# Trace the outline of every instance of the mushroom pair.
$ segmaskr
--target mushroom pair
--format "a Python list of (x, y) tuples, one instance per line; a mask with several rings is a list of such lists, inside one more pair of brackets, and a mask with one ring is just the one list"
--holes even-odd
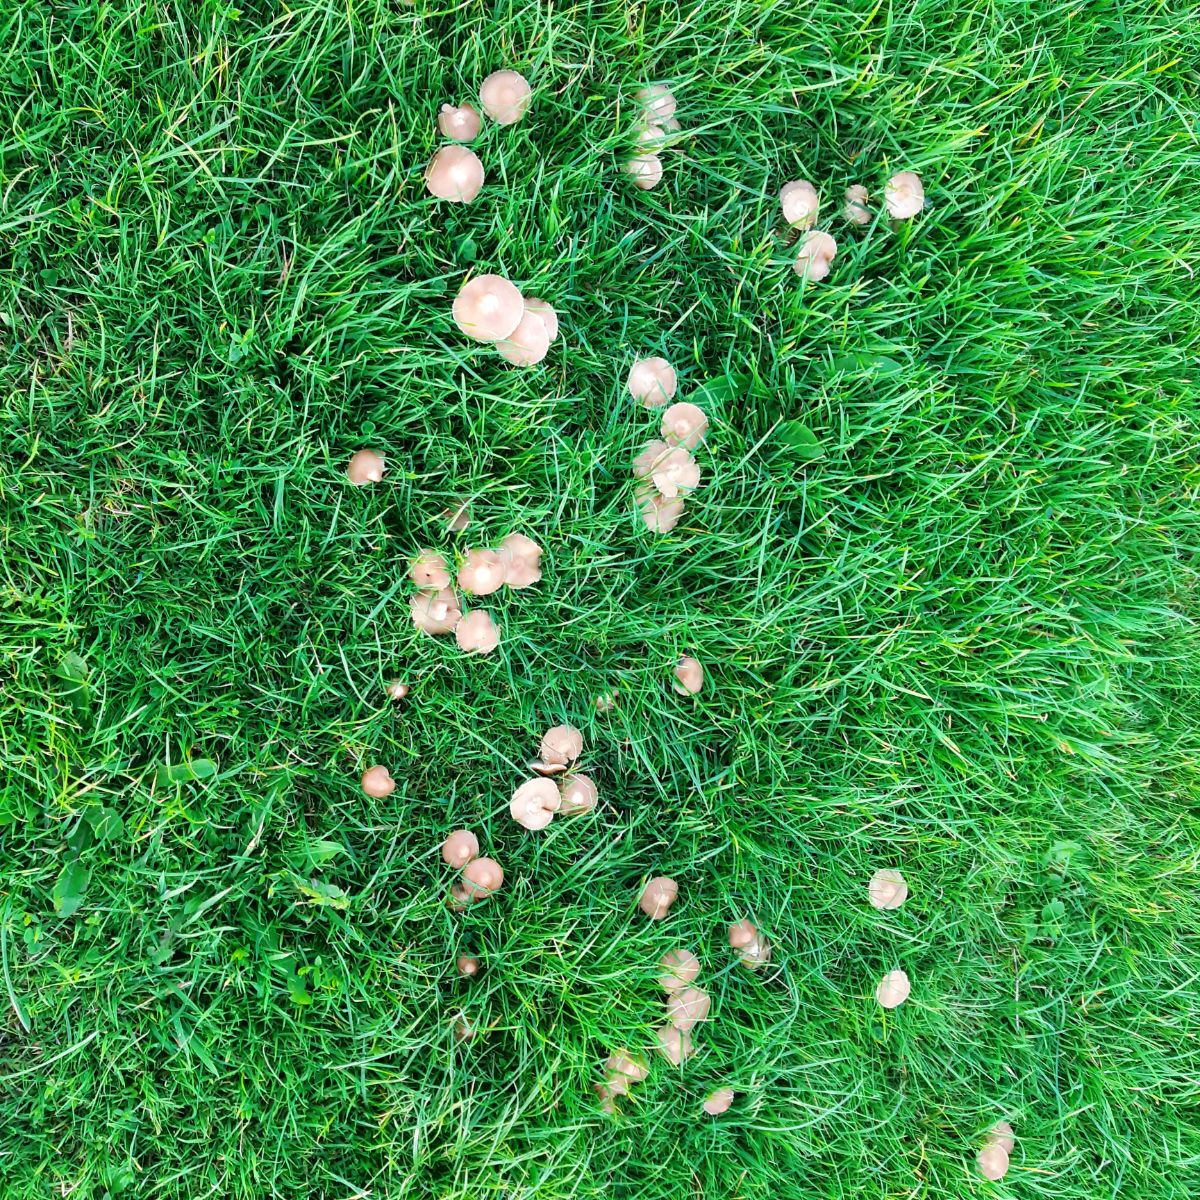
[(820, 207), (820, 197), (814, 185), (806, 180), (795, 180), (784, 184), (778, 195), (784, 220), (790, 228), (806, 232), (800, 244), (793, 267), (796, 273), (811, 281), (817, 281), (827, 276), (836, 251), (836, 242), (829, 234), (815, 229)]
[(465, 282), (452, 304), (453, 320), (463, 333), (479, 342), (494, 343), (501, 356), (514, 365), (523, 366), (536, 364), (544, 358), (558, 334), (558, 314), (548, 302), (535, 298), (526, 299), (515, 285), (497, 274), (481, 274)]
[[(587, 774), (567, 771), (582, 751), (582, 734), (568, 724), (552, 727), (543, 737), (540, 746), (541, 760), (530, 765), (539, 774), (518, 787), (511, 797), (509, 814), (525, 828), (534, 831), (548, 827), (556, 813), (570, 815), (594, 810), (599, 799), (595, 782)], [(557, 781), (551, 776), (562, 776)]]
[(505, 585), (514, 590), (519, 590), (536, 584), (541, 578), (540, 560), (542, 552), (541, 546), (522, 534), (511, 534), (503, 539), (498, 549), (470, 548), (457, 574), (458, 586), (466, 593), (478, 596), (489, 595)]
[[(924, 207), (925, 197), (923, 184), (918, 174), (908, 171), (893, 174), (886, 183), (884, 196), (887, 212), (892, 219), (898, 221), (908, 220), (916, 216)], [(856, 225), (868, 225), (872, 219), (867, 187), (855, 184), (845, 190), (843, 216), (848, 223)]]
[(728, 941), (731, 948), (736, 952), (741, 963), (753, 971), (769, 963), (771, 958), (771, 945), (754, 924), (744, 919), (728, 926)]
[(998, 1121), (989, 1132), (987, 1141), (977, 1154), (977, 1166), (982, 1176), (991, 1181), (1000, 1181), (1009, 1169), (1011, 1153), (1015, 1145), (1014, 1131), (1008, 1122)]
[(594, 1089), (599, 1097), (604, 1111), (611, 1114), (616, 1111), (614, 1102), (617, 1097), (627, 1095), (631, 1086), (644, 1080), (648, 1074), (648, 1067), (643, 1057), (632, 1055), (623, 1048), (612, 1053), (605, 1062), (605, 1081), (593, 1085)]
[(658, 153), (681, 128), (675, 114), (677, 103), (673, 94), (665, 85), (655, 83), (639, 90), (636, 94), (641, 110), (636, 131), (637, 152), (624, 162), (624, 170), (636, 187), (647, 191), (656, 187), (663, 177), (663, 165)]
[(441, 847), (442, 860), (449, 866), (462, 871), (461, 880), (452, 886), (449, 902), (451, 908), (459, 912), (469, 904), (485, 899), (502, 886), (504, 876), (502, 868), (493, 858), (479, 856), (479, 843), (475, 835), (467, 830), (455, 830), (445, 839)]

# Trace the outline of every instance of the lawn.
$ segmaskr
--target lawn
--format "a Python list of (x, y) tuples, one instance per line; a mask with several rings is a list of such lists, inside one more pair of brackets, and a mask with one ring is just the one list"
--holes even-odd
[[(500, 1200), (889, 1200), (956, 1197), (1192, 1199), (1200, 1167), (1200, 508), (1200, 79), (1200, 10), (1186, 3), (939, 0), (433, 6), (392, 0), (5, 2), (0, 15), (0, 1187), (4, 1200), (76, 1197)], [(514, 532), (544, 547), (540, 584), (490, 599), (503, 639), (486, 657), (413, 629), (407, 562), (423, 546), (460, 556)], [(711, 423), (696, 456), (704, 476), (673, 533), (646, 530), (634, 505), (631, 460), (659, 423), (624, 390), (631, 362), (663, 354)], [(443, 204), (422, 188), (441, 103), (476, 99), (484, 75), (509, 66), (533, 84), (530, 114), (475, 141), (488, 181), (472, 205)], [(660, 1059), (611, 1117), (592, 1092), (611, 1050), (648, 1051), (664, 1011), (656, 960), (675, 946), (695, 951), (713, 1007), (681, 1069)], [(455, 328), (449, 305), (470, 272), (498, 272), (559, 310), (562, 333), (540, 365), (514, 368)], [(507, 809), (547, 726), (578, 725), (600, 807), (527, 833)], [(650, 192), (624, 177), (639, 86), (668, 82), (683, 130)], [(812, 180), (838, 253), (824, 281), (802, 281), (779, 216), (779, 187)], [(453, 913), (441, 839), (469, 827), (507, 875), (495, 897)], [(842, 192), (918, 171), (928, 203), (910, 222), (845, 223)], [(997, 1119), (1017, 1133), (1008, 1176), (986, 1183), (974, 1157)], [(769, 969), (739, 966), (725, 928), (749, 917), (772, 942)], [(912, 894), (895, 912), (867, 904), (867, 881), (878, 867), (901, 868)], [(638, 911), (642, 884), (661, 873), (680, 884), (664, 922)], [(346, 462), (365, 446), (387, 457), (383, 483), (350, 487)], [(911, 998), (885, 1012), (874, 985), (896, 967), (911, 977)], [(707, 668), (698, 696), (671, 689), (679, 654)], [(397, 780), (391, 796), (364, 796), (358, 777), (378, 762)], [(704, 1117), (700, 1101), (723, 1084), (737, 1093), (729, 1113)], [(452, 534), (439, 514), (467, 498), (473, 523)], [(456, 978), (458, 954), (481, 958), (476, 979)]]

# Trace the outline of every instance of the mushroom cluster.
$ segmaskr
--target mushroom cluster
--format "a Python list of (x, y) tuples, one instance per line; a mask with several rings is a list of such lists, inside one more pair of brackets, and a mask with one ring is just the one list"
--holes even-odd
[(464, 283), (452, 304), (453, 320), (463, 333), (477, 341), (494, 344), (502, 357), (514, 366), (529, 366), (541, 361), (558, 335), (559, 324), (556, 310), (545, 299), (525, 298), (518, 288), (502, 276), (482, 273)]
[[(452, 886), (448, 902), (452, 910), (461, 911), (471, 904), (485, 899), (501, 887), (504, 877), (503, 870), (493, 858), (479, 856), (479, 840), (469, 830), (456, 830), (446, 837), (441, 847), (441, 857), (448, 866), (461, 871), (461, 879)], [(464, 975), (476, 973), (473, 971), (463, 971), (460, 958), (459, 972)]]
[(625, 161), (623, 168), (635, 186), (645, 191), (657, 187), (663, 176), (663, 165), (659, 154), (682, 129), (675, 115), (677, 103), (672, 92), (664, 84), (656, 83), (640, 89), (635, 96), (640, 110), (635, 129), (635, 153)]
[(1011, 1153), (1015, 1144), (1015, 1136), (1011, 1125), (1005, 1121), (999, 1121), (989, 1131), (987, 1140), (977, 1155), (977, 1166), (982, 1176), (991, 1181), (1000, 1181), (1009, 1169)]
[(530, 764), (536, 775), (519, 786), (511, 796), (510, 813), (514, 820), (528, 830), (534, 831), (546, 828), (556, 814), (570, 815), (594, 811), (598, 801), (597, 787), (591, 777), (572, 768), (582, 752), (582, 734), (570, 725), (559, 725), (548, 730), (540, 742), (540, 759)]
[(630, 1086), (643, 1081), (648, 1076), (648, 1066), (642, 1056), (636, 1056), (623, 1049), (619, 1049), (610, 1054), (605, 1063), (605, 1080), (592, 1085), (600, 1100), (602, 1110), (611, 1115), (616, 1111), (615, 1104), (616, 1097), (628, 1095)]
[(755, 970), (769, 963), (771, 958), (771, 945), (754, 924), (744, 919), (728, 926), (728, 939), (730, 947), (736, 952), (741, 963), (750, 969)]
[(666, 1023), (655, 1030), (656, 1050), (674, 1066), (679, 1066), (695, 1053), (692, 1032), (696, 1025), (708, 1020), (711, 1004), (709, 994), (693, 984), (700, 971), (700, 962), (692, 952), (681, 947), (665, 954), (659, 962), (661, 972), (657, 980), (667, 994)]
[[(660, 438), (646, 442), (633, 460), (632, 470), (635, 481), (635, 501), (646, 528), (659, 533), (671, 532), (682, 515), (686, 497), (700, 484), (701, 472), (692, 452), (699, 445), (708, 428), (708, 417), (696, 404), (676, 401), (667, 407), (661, 417)], [(659, 407), (674, 398), (677, 384), (675, 371), (665, 359), (649, 358), (635, 363), (629, 374), (628, 387), (632, 396), (647, 407)]]

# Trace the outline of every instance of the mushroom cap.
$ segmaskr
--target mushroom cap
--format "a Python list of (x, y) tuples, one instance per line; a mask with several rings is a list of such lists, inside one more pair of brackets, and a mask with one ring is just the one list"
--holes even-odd
[(469, 203), (477, 197), (485, 181), (485, 172), (481, 161), (473, 151), (462, 145), (446, 145), (437, 150), (428, 163), (425, 173), (425, 184), (428, 191), (436, 198), (457, 203)]
[(700, 470), (689, 450), (680, 445), (671, 449), (654, 464), (651, 473), (652, 482), (661, 495), (668, 499), (673, 499), (683, 491), (691, 490), (698, 486), (700, 479)]
[(479, 959), (473, 956), (461, 955), (456, 958), (456, 969), (460, 977), (465, 978), (471, 978), (478, 974), (481, 966)]
[(499, 70), (487, 76), (480, 87), (480, 102), (485, 113), (499, 124), (510, 125), (520, 121), (526, 114), (531, 104), (531, 87), (527, 80), (518, 72), (511, 70)]
[(519, 534), (511, 534), (502, 541), (498, 552), (505, 563), (505, 584), (514, 589), (520, 589), (536, 583), (541, 579), (540, 559), (542, 552), (541, 547), (526, 536)]
[(707, 430), (709, 422), (705, 412), (694, 404), (687, 402), (676, 402), (666, 409), (662, 416), (661, 431), (663, 437), (668, 445), (694, 448), (700, 441)]
[(551, 728), (543, 735), (540, 745), (540, 754), (544, 763), (565, 765), (578, 758), (582, 750), (582, 735), (578, 729), (568, 725), (558, 725)]
[(595, 697), (593, 703), (597, 712), (608, 712), (614, 709), (617, 704), (617, 693), (614, 689), (599, 694)]
[(463, 502), (455, 507), (448, 507), (439, 514), (439, 519), (444, 521), (448, 530), (454, 532), (460, 532), (469, 526), (471, 518), (470, 502)]
[(1003, 1178), (1009, 1169), (1010, 1159), (1009, 1151), (999, 1142), (990, 1142), (978, 1151), (977, 1158), (977, 1164), (981, 1175), (991, 1181), (998, 1181)]
[(638, 90), (634, 97), (639, 101), (650, 118), (657, 121), (666, 121), (674, 116), (678, 104), (672, 92), (662, 83), (652, 83)]
[(808, 180), (797, 180), (786, 183), (780, 190), (779, 197), (783, 216), (789, 226), (808, 229), (816, 222), (820, 203), (819, 196), (814, 186)]
[(656, 464), (670, 449), (666, 442), (655, 439), (647, 442), (633, 460), (632, 469), (635, 478), (642, 479), (649, 478)]
[(457, 580), (460, 588), (469, 594), (480, 596), (491, 594), (499, 589), (505, 581), (506, 564), (499, 554), (489, 549), (474, 548), (469, 550), (466, 558), (457, 575)]
[(633, 398), (649, 408), (661, 407), (672, 401), (677, 389), (677, 376), (675, 370), (667, 360), (658, 355), (635, 361), (631, 367), (627, 379), (627, 387)]
[(771, 958), (771, 945), (759, 932), (753, 941), (737, 949), (738, 956), (742, 965), (754, 970), (769, 963)]
[(704, 681), (704, 671), (701, 663), (692, 656), (681, 656), (674, 670), (676, 682), (672, 687), (679, 695), (696, 694), (702, 689)]
[(635, 492), (635, 499), (644, 524), (652, 532), (665, 534), (674, 529), (683, 515), (685, 498), (681, 495), (669, 499), (660, 495), (652, 485), (648, 485)]
[(681, 948), (666, 953), (658, 962), (662, 969), (657, 981), (667, 992), (674, 993), (688, 987), (697, 977), (701, 968), (700, 960), (689, 950)]
[(387, 768), (381, 765), (373, 765), (364, 772), (361, 778), (361, 786), (364, 793), (368, 796), (375, 798), (383, 798), (395, 791), (396, 785)]
[(904, 171), (894, 174), (888, 181), (885, 188), (885, 203), (890, 216), (894, 219), (900, 220), (909, 219), (917, 215), (924, 208), (925, 196), (922, 180), (915, 172)]
[(460, 880), (452, 885), (447, 901), (448, 906), (454, 911), (463, 911), (474, 897), (472, 891)]
[(711, 1005), (711, 999), (707, 992), (695, 987), (687, 987), (671, 995), (667, 1003), (667, 1014), (669, 1022), (683, 1032), (689, 1032), (696, 1024), (707, 1020)]
[(731, 948), (742, 949), (757, 941), (759, 934), (756, 926), (748, 920), (744, 919), (728, 926), (728, 940)]
[(674, 1066), (679, 1066), (695, 1052), (690, 1032), (682, 1031), (673, 1025), (668, 1024), (655, 1029), (657, 1043), (656, 1050)]
[(709, 1115), (714, 1116), (722, 1114), (730, 1108), (735, 1098), (735, 1092), (730, 1087), (721, 1087), (710, 1093), (703, 1103), (702, 1107), (704, 1112)]
[(648, 1064), (639, 1056), (634, 1056), (623, 1049), (619, 1049), (609, 1056), (605, 1064), (606, 1071), (611, 1075), (619, 1075), (634, 1083), (643, 1081), (648, 1075)]
[(852, 185), (845, 190), (845, 203), (843, 213), (846, 220), (850, 223), (860, 225), (870, 224), (872, 218), (869, 206), (869, 196), (867, 188), (862, 185)]
[(458, 598), (452, 589), (444, 588), (438, 591), (421, 590), (410, 596), (410, 611), (413, 622), (418, 630), (431, 635), (447, 634), (455, 630), (462, 616), (458, 603)]
[(362, 486), (369, 483), (376, 483), (381, 481), (386, 468), (384, 456), (370, 450), (360, 450), (352, 455), (347, 468), (347, 478), (353, 486)]
[(506, 361), (519, 366), (533, 365), (544, 359), (549, 349), (550, 339), (548, 328), (542, 318), (526, 309), (514, 330), (496, 343), (498, 352)]
[(597, 1082), (592, 1085), (593, 1089), (599, 1098), (601, 1110), (609, 1115), (613, 1115), (617, 1112), (614, 1100), (614, 1095), (608, 1084), (601, 1082)]
[(454, 1038), (460, 1043), (472, 1040), (476, 1035), (477, 1029), (465, 1017), (461, 1017), (455, 1022), (454, 1029)]
[(872, 907), (881, 910), (889, 910), (898, 909), (905, 901), (908, 895), (907, 883), (900, 871), (891, 869), (880, 869), (873, 874), (869, 882), (869, 900)]
[(495, 342), (510, 335), (514, 331), (524, 315), (524, 302), (520, 292), (511, 282), (495, 274), (480, 274), (465, 283), (453, 302), (452, 313), (455, 323), (465, 335), (482, 342)]
[(875, 990), (875, 997), (878, 1003), (885, 1009), (894, 1009), (906, 1001), (911, 991), (911, 985), (907, 975), (901, 968), (889, 972), (882, 977)]
[(539, 830), (548, 826), (561, 805), (559, 789), (553, 781), (545, 778), (536, 778), (527, 781), (518, 787), (511, 796), (510, 813), (514, 820), (529, 830)]
[(488, 610), (478, 609), (469, 613), (459, 621), (454, 630), (457, 643), (460, 649), (468, 653), (488, 654), (495, 650), (500, 640), (500, 631)]
[(524, 559), (511, 558), (506, 562), (504, 582), (511, 588), (515, 590), (523, 589), (539, 582), (542, 576), (540, 568), (536, 562)]
[(833, 259), (836, 253), (836, 240), (825, 231), (810, 230), (801, 243), (792, 269), (807, 280), (815, 282), (826, 278), (830, 272)]
[(558, 336), (559, 324), (556, 310), (545, 300), (538, 298), (526, 298), (525, 304), (526, 315), (533, 315), (541, 319), (545, 327), (550, 343), (554, 342)]
[(644, 190), (651, 190), (661, 182), (663, 175), (663, 166), (659, 157), (652, 153), (642, 153), (631, 156), (623, 165), (623, 169), (637, 188)]
[(409, 693), (409, 689), (408, 685), (397, 679), (388, 682), (386, 686), (386, 693), (391, 700), (398, 701), (405, 699)]
[(409, 578), (421, 589), (441, 590), (450, 587), (450, 575), (445, 557), (430, 549), (422, 549), (412, 561), (409, 572)]
[(569, 776), (562, 781), (561, 796), (561, 813), (572, 814), (591, 811), (598, 805), (598, 790), (593, 780), (587, 774), (577, 773)]
[(477, 837), (470, 830), (460, 829), (450, 833), (441, 845), (441, 857), (448, 866), (457, 869), (461, 869), (478, 856), (479, 846)]
[(668, 877), (653, 877), (645, 886), (639, 900), (639, 908), (652, 920), (661, 920), (665, 917), (678, 894), (678, 884)]
[(495, 860), (488, 857), (481, 857), (473, 860), (466, 865), (463, 872), (463, 885), (471, 899), (479, 899), (496, 891), (501, 887), (504, 877), (503, 870)]
[(481, 127), (481, 118), (479, 112), (468, 101), (458, 106), (447, 103), (442, 104), (438, 117), (438, 127), (443, 136), (457, 141), (468, 142), (474, 140), (479, 134)]
[(989, 1142), (1001, 1146), (1010, 1156), (1015, 1144), (1015, 1134), (1012, 1127), (1008, 1122), (1001, 1120), (994, 1125), (989, 1132)]

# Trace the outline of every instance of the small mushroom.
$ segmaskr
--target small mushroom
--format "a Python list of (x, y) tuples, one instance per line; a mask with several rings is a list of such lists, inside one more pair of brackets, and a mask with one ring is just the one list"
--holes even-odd
[(898, 870), (880, 869), (873, 874), (869, 882), (869, 902), (875, 909), (888, 910), (898, 909), (905, 901), (908, 895), (908, 886), (903, 876)]
[(458, 586), (470, 595), (483, 596), (497, 591), (505, 581), (506, 565), (501, 556), (492, 550), (476, 548), (469, 550), (466, 559), (457, 574)]
[(533, 365), (543, 360), (548, 352), (551, 339), (546, 325), (542, 318), (526, 310), (515, 329), (496, 343), (497, 350), (504, 359), (514, 365), (522, 366)]
[(829, 276), (833, 259), (836, 253), (836, 242), (831, 235), (823, 231), (811, 230), (805, 237), (800, 246), (793, 267), (793, 271), (808, 281), (817, 282)]
[(652, 920), (663, 920), (678, 895), (678, 883), (667, 877), (654, 877), (646, 884), (639, 900), (639, 908)]
[(646, 443), (641, 450), (634, 458), (632, 464), (632, 470), (635, 478), (642, 479), (649, 478), (657, 462), (669, 452), (670, 448), (665, 441), (655, 439)]
[(875, 990), (875, 997), (880, 1006), (886, 1009), (894, 1009), (906, 1001), (910, 994), (911, 986), (908, 976), (902, 969), (896, 969), (885, 974), (879, 982)]
[(469, 830), (461, 829), (450, 833), (441, 845), (441, 857), (446, 864), (455, 869), (461, 869), (478, 856), (479, 846), (477, 837)]
[(561, 811), (565, 816), (594, 810), (598, 802), (598, 791), (594, 782), (587, 774), (577, 773), (571, 775), (563, 780), (561, 792)]
[(1015, 1145), (1015, 1134), (1012, 1127), (1008, 1122), (1001, 1120), (996, 1123), (989, 1132), (988, 1137), (989, 1142), (1002, 1146), (1006, 1153), (1011, 1155), (1013, 1149)]
[(677, 376), (675, 370), (665, 358), (654, 356), (634, 362), (627, 378), (627, 387), (633, 398), (649, 408), (661, 407), (672, 401), (677, 389)]
[(651, 473), (652, 482), (661, 495), (668, 499), (676, 498), (681, 492), (691, 490), (698, 486), (700, 479), (700, 470), (690, 451), (681, 446), (671, 449), (654, 464)]
[(731, 1106), (735, 1097), (735, 1092), (730, 1087), (721, 1087), (710, 1093), (703, 1103), (702, 1108), (707, 1115), (714, 1116), (724, 1114)]
[(682, 1031), (673, 1025), (669, 1024), (656, 1028), (655, 1032), (658, 1052), (673, 1065), (678, 1067), (695, 1053), (691, 1032)]
[(606, 1061), (607, 1084), (611, 1095), (626, 1095), (629, 1085), (641, 1082), (648, 1076), (649, 1070), (645, 1061), (639, 1057), (635, 1057), (624, 1050), (616, 1050)]
[(368, 796), (375, 798), (384, 798), (395, 792), (396, 784), (386, 767), (379, 765), (373, 765), (364, 772), (361, 778), (362, 791)]
[(635, 186), (642, 190), (652, 190), (661, 182), (663, 175), (663, 166), (659, 157), (651, 152), (631, 156), (623, 165), (623, 169)]
[(369, 483), (377, 483), (381, 481), (386, 468), (384, 456), (370, 450), (361, 450), (352, 455), (347, 468), (347, 478), (353, 486), (363, 486)]
[(979, 1150), (977, 1157), (977, 1164), (980, 1174), (986, 1179), (993, 1181), (999, 1181), (1006, 1175), (1010, 1164), (1010, 1153), (998, 1140), (989, 1143)]
[(527, 80), (518, 72), (510, 70), (501, 70), (488, 75), (480, 87), (480, 102), (485, 113), (499, 124), (510, 125), (520, 121), (526, 114), (531, 104), (531, 87)]
[(508, 280), (493, 274), (483, 274), (474, 277), (462, 286), (452, 305), (453, 319), (460, 330), (469, 337), (482, 342), (496, 342), (512, 334), (524, 315), (524, 301), (519, 290)]
[(436, 151), (427, 166), (425, 173), (425, 184), (428, 191), (436, 198), (456, 203), (469, 203), (477, 197), (485, 181), (485, 172), (481, 161), (473, 151), (461, 145), (447, 145)]
[(690, 950), (680, 948), (663, 955), (659, 962), (662, 971), (658, 978), (659, 985), (672, 994), (687, 988), (697, 977), (702, 967), (698, 959)]
[(538, 298), (526, 298), (525, 303), (526, 316), (531, 314), (541, 319), (545, 327), (550, 344), (557, 339), (559, 328), (559, 323), (556, 310), (546, 301)]
[(866, 187), (859, 185), (852, 185), (846, 189), (843, 213), (845, 220), (850, 223), (858, 225), (866, 225), (871, 222), (872, 216), (868, 206), (869, 196)]
[(488, 610), (476, 609), (464, 616), (455, 627), (454, 631), (458, 647), (467, 653), (488, 654), (495, 650), (500, 640), (500, 631)]
[(477, 900), (485, 898), (500, 888), (504, 878), (503, 870), (496, 861), (488, 857), (481, 857), (473, 860), (466, 865), (463, 872), (463, 887), (470, 900)]
[(550, 765), (558, 765), (565, 766), (577, 759), (582, 752), (582, 735), (578, 729), (568, 725), (558, 725), (551, 728), (543, 735), (540, 745), (540, 753), (543, 763)]
[(463, 1043), (473, 1040), (477, 1033), (477, 1027), (467, 1020), (465, 1016), (461, 1016), (455, 1023), (454, 1028), (454, 1035), (456, 1042)]
[(438, 117), (438, 126), (443, 136), (456, 141), (465, 142), (473, 141), (479, 134), (481, 127), (481, 118), (479, 112), (468, 101), (458, 106), (446, 103), (441, 106)]
[(411, 563), (408, 577), (421, 589), (441, 590), (450, 587), (450, 576), (446, 560), (441, 554), (429, 549), (422, 549)]
[(894, 174), (887, 182), (885, 190), (885, 202), (889, 214), (893, 219), (900, 220), (910, 219), (918, 214), (924, 207), (925, 195), (922, 181), (916, 173), (906, 171)]
[(461, 978), (471, 978), (475, 976), (479, 973), (481, 965), (479, 959), (473, 956), (461, 955), (456, 958), (456, 967), (458, 974)]
[(686, 402), (677, 402), (666, 409), (662, 417), (661, 430), (662, 435), (668, 445), (685, 447), (690, 449), (699, 444), (708, 427), (708, 419), (704, 411), (694, 404)]
[(599, 693), (594, 699), (593, 704), (597, 712), (604, 713), (612, 711), (617, 705), (618, 693), (614, 690)]
[(680, 695), (698, 694), (704, 685), (704, 670), (702, 664), (692, 656), (681, 656), (674, 670), (676, 682), (672, 685), (675, 692)]
[(442, 510), (439, 517), (445, 524), (448, 531), (455, 532), (460, 532), (466, 529), (470, 523), (471, 517), (470, 505), (467, 501), (452, 507), (448, 507)]
[(391, 700), (396, 701), (401, 701), (407, 697), (409, 693), (409, 689), (408, 685), (397, 679), (393, 679), (386, 686), (386, 693)]
[(614, 1100), (614, 1096), (608, 1085), (603, 1082), (596, 1082), (592, 1086), (600, 1101), (601, 1110), (608, 1115), (615, 1115), (617, 1110)]
[(521, 589), (537, 583), (541, 578), (540, 559), (543, 549), (529, 538), (519, 534), (511, 534), (501, 541), (499, 553), (505, 565), (505, 582), (510, 588)]
[(438, 591), (422, 590), (414, 593), (410, 600), (410, 612), (414, 624), (419, 631), (435, 636), (453, 632), (460, 622), (462, 616), (455, 593), (449, 587)]
[(746, 966), (755, 969), (769, 962), (771, 957), (771, 945), (753, 923), (748, 920), (742, 920), (729, 926), (728, 939), (731, 948), (737, 951), (741, 963)]
[(657, 122), (667, 121), (674, 117), (677, 106), (677, 102), (672, 92), (662, 83), (653, 83), (638, 90), (634, 95), (645, 111), (647, 117)]
[(639, 512), (646, 527), (652, 532), (665, 534), (674, 529), (683, 515), (684, 507), (684, 499), (682, 495), (669, 499), (661, 495), (653, 486), (648, 484), (634, 493)]
[(814, 186), (806, 180), (796, 180), (785, 184), (779, 191), (780, 203), (784, 219), (790, 227), (809, 229), (815, 224), (819, 209), (819, 196)]
[(561, 806), (561, 799), (558, 787), (550, 780), (543, 777), (529, 780), (517, 788), (512, 795), (510, 803), (510, 815), (527, 830), (535, 831), (547, 827)]

